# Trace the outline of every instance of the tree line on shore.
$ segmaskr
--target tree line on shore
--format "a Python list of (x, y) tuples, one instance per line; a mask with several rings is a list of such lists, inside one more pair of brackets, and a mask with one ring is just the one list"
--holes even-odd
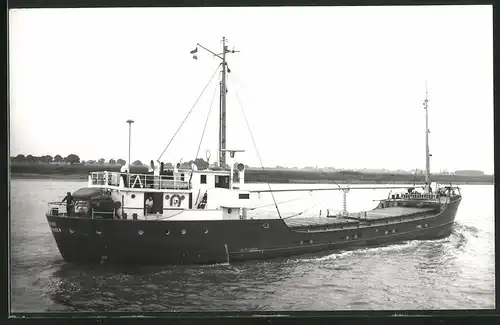
[[(10, 157), (11, 163), (36, 164), (67, 164), (72, 165), (76, 164), (91, 165), (98, 164), (102, 165), (106, 164), (113, 165), (118, 165), (122, 166), (126, 165), (126, 161), (123, 159), (111, 159), (107, 161), (103, 158), (96, 160), (81, 160), (79, 156), (75, 154), (70, 154), (65, 157), (58, 154), (54, 156), (49, 155), (39, 156), (19, 154), (19, 155)], [(197, 158), (197, 159), (181, 163), (181, 168), (190, 168), (193, 163), (199, 168), (204, 170), (210, 164), (201, 158)], [(130, 165), (135, 166), (141, 166), (148, 165), (139, 160), (136, 160)], [(175, 166), (169, 162), (164, 164), (165, 168), (169, 169)]]
[[(123, 159), (111, 159), (107, 161), (103, 158), (96, 160), (81, 160), (79, 156), (75, 154), (70, 154), (65, 157), (58, 154), (54, 156), (49, 155), (39, 156), (19, 154), (19, 155), (10, 157), (11, 163), (36, 165), (40, 164), (85, 165), (118, 165), (122, 166), (126, 165), (126, 161)], [(204, 169), (208, 168), (209, 163), (201, 158), (195, 158), (197, 159), (181, 163), (181, 168), (189, 169), (193, 163), (200, 169)], [(485, 174), (483, 171), (475, 170), (459, 170), (449, 173), (436, 173), (439, 174), (473, 176), (481, 176)], [(149, 166), (149, 163), (144, 164), (141, 160), (136, 160), (130, 165), (135, 166)], [(174, 165), (171, 162), (163, 164), (166, 169), (173, 169)], [(276, 169), (294, 170), (299, 168), (287, 168), (276, 165)], [(327, 168), (328, 172), (353, 172), (355, 171), (337, 170), (330, 170)], [(423, 176), (424, 171), (420, 169), (419, 173), (414, 172), (413, 176)], [(301, 170), (323, 170), (311, 167), (304, 168)], [(391, 172), (385, 170), (381, 173)], [(367, 172), (377, 174), (377, 172)], [(245, 165), (248, 170), (249, 166)]]

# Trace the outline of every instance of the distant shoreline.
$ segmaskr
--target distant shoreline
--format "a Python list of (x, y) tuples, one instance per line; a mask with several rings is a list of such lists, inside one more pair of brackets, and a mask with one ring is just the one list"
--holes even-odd
[[(340, 184), (399, 184), (423, 183), (423, 177), (403, 174), (387, 174), (365, 173), (350, 171), (328, 171), (284, 169), (266, 169), (248, 168), (245, 174), (245, 183), (268, 183), (312, 184), (316, 183), (333, 184), (337, 183)], [(32, 165), (28, 164), (11, 164), (11, 179), (48, 179), (71, 180), (87, 180), (89, 172), (106, 170), (118, 172), (121, 166), (117, 165), (56, 165), (36, 164)], [(432, 180), (442, 184), (451, 183), (459, 185), (469, 184), (472, 185), (494, 185), (494, 175), (463, 176), (461, 175), (431, 175)], [(147, 166), (131, 166), (131, 173), (143, 173), (147, 172)]]
[(88, 176), (84, 175), (74, 174), (50, 174), (28, 173), (11, 173), (11, 179), (50, 179), (71, 180), (87, 180)]

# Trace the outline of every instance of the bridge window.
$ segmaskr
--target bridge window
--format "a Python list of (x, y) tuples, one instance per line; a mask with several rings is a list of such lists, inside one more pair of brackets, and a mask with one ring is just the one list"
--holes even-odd
[(216, 175), (215, 178), (215, 187), (218, 188), (224, 188), (229, 189), (229, 176)]
[(239, 194), (239, 199), (249, 199), (249, 194), (247, 193), (245, 194)]
[(207, 175), (200, 175), (200, 183), (202, 184), (206, 184), (207, 182)]

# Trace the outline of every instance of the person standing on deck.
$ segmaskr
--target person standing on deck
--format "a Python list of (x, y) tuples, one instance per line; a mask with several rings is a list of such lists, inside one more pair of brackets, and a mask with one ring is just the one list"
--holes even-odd
[(69, 216), (73, 215), (74, 206), (73, 205), (73, 201), (74, 199), (72, 195), (71, 196), (71, 192), (67, 192), (67, 194), (63, 199), (61, 202), (61, 204), (65, 201), (66, 201), (67, 211), (67, 216)]
[(160, 187), (160, 169), (158, 165), (155, 165), (153, 172), (154, 178), (154, 188), (159, 189)]
[(156, 173), (155, 172), (158, 168), (158, 166), (155, 166), (154, 162), (152, 159), (148, 168), (147, 182), (147, 187), (149, 188), (153, 188), (155, 184), (156, 183), (155, 178)]
[(150, 165), (148, 169), (148, 173), (153, 174), (153, 175), (148, 182), (148, 184), (152, 184), (154, 186), (148, 186), (151, 188), (159, 188), (159, 174), (160, 176), (159, 170), (159, 166), (154, 164), (154, 162), (152, 159), (150, 162)]
[(151, 213), (153, 206), (153, 202), (154, 204), (152, 197), (150, 197), (146, 200), (145, 204), (146, 210), (146, 216), (149, 216), (147, 215), (151, 214)]
[(128, 172), (127, 165), (126, 167), (125, 165), (121, 167), (120, 172), (122, 177), (124, 181), (124, 185), (125, 187), (129, 187), (129, 184), (127, 184), (127, 176)]

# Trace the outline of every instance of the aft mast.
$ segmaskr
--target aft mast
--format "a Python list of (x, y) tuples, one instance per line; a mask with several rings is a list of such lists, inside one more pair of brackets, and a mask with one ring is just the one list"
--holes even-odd
[(430, 159), (431, 155), (429, 151), (429, 135), (430, 131), (428, 125), (428, 99), (427, 82), (426, 85), (426, 95), (423, 105), (424, 103), (425, 117), (425, 124), (426, 128), (425, 135), (425, 141), (426, 159), (426, 163), (425, 184), (425, 190), (426, 194), (431, 192), (430, 185)]

